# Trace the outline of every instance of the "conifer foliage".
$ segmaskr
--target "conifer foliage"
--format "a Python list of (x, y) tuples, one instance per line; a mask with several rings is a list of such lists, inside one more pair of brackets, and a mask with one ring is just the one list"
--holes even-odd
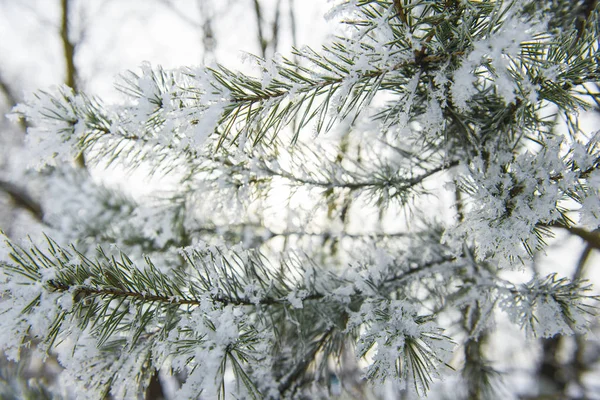
[[(303, 48), (269, 60), (253, 58), (258, 76), (248, 76), (220, 66), (169, 70), (147, 64), (117, 81), (124, 101), (111, 105), (64, 87), (36, 93), (14, 113), (28, 120), (27, 144), (31, 152), (31, 176), (44, 182), (41, 199), (46, 240), (4, 238), (0, 250), (0, 348), (15, 361), (25, 349), (56, 356), (63, 369), (60, 386), (82, 398), (140, 398), (157, 372), (176, 381), (176, 399), (250, 398), (261, 399), (383, 396), (384, 389), (425, 396), (440, 377), (458, 377), (454, 398), (490, 398), (503, 374), (488, 359), (482, 344), (499, 315), (507, 316), (530, 339), (584, 333), (595, 315), (593, 288), (578, 276), (538, 275), (536, 260), (558, 228), (580, 237), (592, 248), (600, 249), (600, 133), (582, 131), (578, 117), (598, 105), (600, 14), (596, 3), (451, 0), (353, 0), (336, 5), (327, 17), (341, 25), (339, 36), (318, 50)], [(175, 184), (152, 199), (141, 199), (103, 185), (80, 168), (69, 167), (83, 153), (89, 166), (115, 164), (144, 169)]]

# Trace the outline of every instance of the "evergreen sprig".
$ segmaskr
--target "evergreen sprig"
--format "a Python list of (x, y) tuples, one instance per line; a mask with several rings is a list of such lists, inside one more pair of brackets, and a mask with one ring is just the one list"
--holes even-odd
[[(217, 379), (219, 396), (224, 396), (225, 364), (232, 366), (237, 380), (259, 399), (261, 382), (255, 380), (253, 374), (266, 374), (260, 368), (265, 356), (254, 352), (256, 347), (273, 346), (267, 371), (279, 382), (275, 389), (283, 393), (301, 389), (311, 373), (311, 365), (316, 365), (315, 376), (327, 376), (326, 357), (341, 357), (344, 347), (358, 339), (361, 323), (347, 324), (353, 314), (371, 295), (360, 284), (323, 270), (317, 275), (313, 269), (312, 277), (299, 275), (311, 270), (291, 260), (282, 262), (280, 268), (273, 268), (261, 254), (253, 251), (237, 252), (212, 247), (182, 251), (189, 267), (163, 272), (146, 257), (144, 266), (135, 263), (122, 252), (112, 256), (99, 248), (94, 260), (73, 248), (67, 250), (48, 238), (48, 249), (42, 250), (36, 246), (26, 249), (8, 241), (11, 262), (3, 264), (4, 272), (11, 281), (19, 281), (25, 286), (7, 287), (4, 294), (19, 298), (33, 297), (20, 311), (25, 324), (33, 323), (50, 303), (61, 308), (51, 321), (47, 332), (31, 338), (42, 340), (48, 352), (78, 332), (86, 332), (105, 356), (84, 362), (105, 364), (108, 353), (128, 366), (127, 357), (138, 357), (141, 351), (150, 359), (158, 359), (177, 354), (190, 354), (186, 362), (198, 369), (201, 363), (191, 351), (196, 346), (213, 346), (209, 333), (200, 333), (190, 325), (197, 314), (217, 339), (233, 328), (221, 321), (231, 318), (235, 332), (225, 346)], [(397, 378), (413, 382), (420, 388), (428, 387), (437, 362), (427, 361), (424, 357), (431, 354), (429, 341), (444, 339), (429, 321), (412, 310), (406, 320), (426, 327), (420, 336), (407, 340), (404, 357), (410, 365), (396, 370)], [(131, 373), (140, 374), (138, 391), (146, 387), (148, 377), (141, 365)], [(99, 386), (99, 390), (108, 390), (116, 375)], [(31, 332), (26, 329), (18, 333), (23, 341)], [(372, 341), (359, 357), (374, 346)], [(382, 370), (378, 374), (383, 380), (386, 372)], [(120, 369), (116, 367), (110, 369), (117, 375)], [(307, 325), (309, 320), (323, 322)], [(159, 339), (164, 343), (154, 349)], [(413, 376), (407, 376), (407, 367)]]

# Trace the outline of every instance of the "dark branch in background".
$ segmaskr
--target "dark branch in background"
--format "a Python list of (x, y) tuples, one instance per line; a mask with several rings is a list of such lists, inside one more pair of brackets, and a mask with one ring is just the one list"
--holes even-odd
[(563, 229), (567, 229), (570, 233), (579, 237), (586, 241), (588, 245), (596, 249), (600, 250), (600, 231), (596, 230), (591, 232), (581, 228), (575, 227), (569, 227)]
[[(583, 375), (591, 369), (598, 361), (598, 352), (595, 353), (593, 361), (591, 361), (589, 349), (589, 343), (585, 335), (578, 333), (574, 334), (575, 346), (571, 360), (564, 368), (568, 371), (573, 371), (574, 378), (578, 385), (582, 388)], [(573, 281), (585, 279), (586, 273), (586, 267), (593, 249), (592, 245), (588, 243), (581, 255), (572, 279)], [(600, 233), (600, 229), (596, 229), (593, 233)], [(564, 336), (558, 337), (563, 341), (565, 340)]]
[(157, 371), (154, 371), (150, 380), (150, 382), (146, 391), (145, 395), (145, 399), (150, 400), (165, 399), (166, 397)]
[(203, 50), (202, 60), (203, 64), (207, 64), (207, 59), (214, 59), (214, 54), (217, 42), (213, 28), (213, 16), (209, 9), (211, 2), (206, 0), (197, 0), (198, 8), (200, 14), (202, 35)]
[(486, 356), (485, 346), (489, 340), (489, 332), (487, 328), (478, 333), (476, 332), (481, 321), (484, 317), (482, 314), (482, 305), (477, 301), (475, 304), (468, 305), (463, 312), (463, 328), (469, 337), (464, 344), (464, 364), (462, 372), (462, 376), (466, 383), (468, 394), (468, 398), (474, 400), (484, 400), (489, 398), (494, 392), (494, 381), (499, 377), (499, 373), (492, 368), (489, 361)]
[[(545, 379), (539, 381), (547, 391), (550, 383), (552, 386), (551, 390), (565, 395), (567, 389), (574, 381), (581, 387), (582, 378), (584, 373), (588, 371), (589, 366), (597, 362), (597, 359), (592, 362), (589, 361), (589, 352), (586, 352), (588, 343), (584, 335), (575, 332), (574, 338), (575, 347), (571, 352), (571, 360), (567, 362), (561, 361), (564, 356), (560, 356), (560, 350), (570, 345), (564, 343), (568, 340), (565, 336), (560, 335), (542, 340), (543, 349), (541, 361), (538, 370), (538, 374)], [(579, 281), (585, 278), (586, 273), (585, 268), (588, 263), (591, 254), (594, 248), (598, 249), (597, 245), (600, 244), (600, 228), (590, 232), (580, 228), (561, 226), (555, 226), (560, 228), (565, 229), (571, 233), (586, 240), (587, 244), (579, 259), (575, 270), (571, 279), (573, 281)], [(589, 241), (585, 239), (585, 237), (593, 239), (596, 234), (595, 240)]]
[(0, 189), (9, 195), (15, 206), (21, 208), (30, 212), (40, 223), (43, 219), (43, 212), (41, 206), (27, 193), (23, 189), (18, 187), (12, 183), (0, 180)]
[(18, 102), (17, 98), (10, 87), (9, 86), (4, 79), (1, 73), (0, 74), (0, 91), (4, 96), (6, 99), (9, 106), (13, 106), (17, 104)]
[[(13, 90), (6, 81), (0, 71), (0, 91), (5, 98), (10, 109), (19, 103), (19, 97), (15, 94)], [(19, 125), (24, 132), (27, 128), (27, 123), (25, 118), (19, 118)]]
[(291, 32), (292, 44), (293, 48), (298, 48), (297, 41), (297, 35), (296, 20), (294, 4), (294, 0), (288, 0), (289, 4), (289, 8), (290, 28)]
[(69, 38), (69, 10), (70, 0), (61, 0), (61, 28), (60, 33), (63, 46), (65, 61), (65, 83), (75, 91), (77, 91), (76, 74), (76, 69), (74, 63), (75, 47)]
[(261, 7), (259, 0), (254, 0), (254, 8), (256, 19), (258, 31), (258, 38), (260, 46), (262, 59), (266, 58), (266, 52), (267, 42), (264, 36), (262, 25), (262, 20), (263, 22)]
[[(67, 86), (71, 87), (74, 91), (78, 91), (77, 82), (77, 72), (74, 61), (75, 53), (75, 46), (69, 39), (70, 26), (69, 21), (69, 10), (70, 0), (61, 0), (61, 27), (60, 34), (64, 52), (65, 64), (65, 82)], [(81, 168), (85, 168), (85, 159), (82, 151), (75, 159), (75, 164)]]
[(272, 56), (276, 53), (278, 45), (279, 33), (279, 29), (280, 25), (279, 24), (280, 16), (281, 0), (277, 0), (277, 2), (275, 10), (275, 14), (272, 26), (272, 36), (270, 46), (271, 44), (272, 52)]
[[(476, 302), (465, 307), (461, 314), (461, 320), (462, 328), (466, 336), (463, 346), (464, 364), (461, 373), (465, 383), (469, 398), (476, 400), (483, 399), (493, 393), (492, 385), (494, 381), (499, 375), (491, 366), (485, 354), (485, 346), (489, 342), (490, 332), (487, 328), (477, 332), (480, 321), (483, 317), (480, 303)], [(465, 213), (462, 193), (459, 186), (455, 185), (454, 191), (455, 199), (455, 205), (458, 223), (463, 223), (465, 218)], [(397, 2), (400, 9), (402, 9), (400, 3)]]
[(77, 71), (75, 68), (75, 47), (69, 39), (69, 0), (61, 0), (61, 13), (60, 36), (62, 41), (65, 58), (65, 83), (75, 91), (77, 91)]
[(374, 240), (379, 241), (387, 239), (396, 239), (409, 237), (411, 235), (406, 232), (392, 232), (388, 233), (382, 232), (370, 232), (350, 233), (345, 231), (335, 232), (329, 231), (315, 232), (311, 232), (299, 230), (287, 230), (280, 232), (273, 231), (267, 227), (260, 224), (240, 224), (236, 225), (216, 226), (204, 226), (191, 230), (189, 233), (211, 235), (219, 235), (236, 243), (242, 240), (246, 232), (251, 231), (254, 235), (250, 243), (251, 247), (259, 246), (275, 238), (282, 238), (287, 239), (291, 237), (320, 239), (324, 242), (331, 240), (337, 241), (342, 239), (361, 240)]
[(208, 0), (197, 0), (196, 3), (199, 16), (199, 20), (194, 19), (175, 5), (172, 0), (156, 0), (160, 3), (184, 22), (199, 32), (203, 47), (202, 64), (207, 64), (208, 58), (213, 56), (216, 45), (216, 37), (212, 26), (213, 20), (213, 16), (210, 10), (210, 6), (211, 2)]
[(545, 226), (553, 228), (560, 228), (566, 230), (570, 233), (581, 238), (591, 247), (595, 249), (600, 250), (600, 230), (595, 230), (590, 232), (582, 228), (568, 226), (557, 223), (546, 225), (540, 224), (541, 226)]

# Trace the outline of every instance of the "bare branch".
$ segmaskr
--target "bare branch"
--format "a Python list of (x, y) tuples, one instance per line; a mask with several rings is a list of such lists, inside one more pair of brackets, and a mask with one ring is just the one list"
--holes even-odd
[(18, 102), (18, 100), (16, 96), (1, 74), (0, 72), (0, 91), (4, 96), (6, 98), (7, 102), (10, 106), (15, 106)]
[(290, 27), (292, 40), (292, 44), (294, 48), (297, 48), (297, 33), (296, 20), (295, 11), (294, 0), (288, 0), (289, 4), (289, 9)]
[[(70, 0), (61, 0), (61, 27), (60, 34), (63, 46), (65, 61), (65, 83), (75, 91), (77, 91), (77, 72), (74, 61), (75, 53), (75, 45), (69, 40), (69, 10)], [(85, 168), (85, 161), (83, 151), (75, 158), (75, 164), (81, 168)]]
[(4, 181), (0, 179), (0, 189), (9, 195), (14, 204), (18, 207), (28, 211), (39, 221), (43, 221), (43, 211), (39, 203), (32, 198), (28, 193), (21, 188), (9, 182)]
[(275, 54), (277, 50), (279, 37), (279, 22), (280, 16), (281, 0), (278, 0), (276, 4), (275, 12), (275, 16), (272, 25), (272, 36), (270, 45), (271, 45), (272, 50), (272, 54)]
[(69, 38), (69, 0), (61, 0), (61, 28), (60, 33), (63, 46), (65, 61), (65, 83), (75, 91), (77, 90), (76, 77), (77, 73), (76, 68), (74, 63), (75, 47)]
[(214, 16), (212, 3), (206, 0), (197, 0), (198, 11), (199, 11), (202, 26), (197, 29), (201, 29), (202, 33), (203, 52), (202, 57), (202, 63), (206, 64), (208, 60), (214, 60), (214, 55), (216, 47), (217, 41), (213, 27), (213, 20)]
[(254, 8), (256, 17), (258, 32), (258, 37), (261, 50), (261, 55), (264, 59), (266, 56), (266, 52), (267, 42), (264, 36), (262, 25), (263, 18), (260, 4), (258, 0), (254, 0)]
[(567, 230), (570, 233), (583, 239), (590, 246), (595, 249), (600, 250), (600, 230), (597, 229), (591, 232), (579, 227), (574, 227), (563, 225), (559, 223), (553, 223), (548, 225), (542, 224), (539, 225), (555, 228), (559, 228)]
[[(13, 107), (19, 103), (19, 96), (16, 95), (14, 91), (7, 82), (4, 78), (0, 71), (0, 91), (6, 99), (9, 107)], [(23, 118), (19, 118), (19, 125), (24, 132), (26, 131), (27, 127), (27, 121)]]

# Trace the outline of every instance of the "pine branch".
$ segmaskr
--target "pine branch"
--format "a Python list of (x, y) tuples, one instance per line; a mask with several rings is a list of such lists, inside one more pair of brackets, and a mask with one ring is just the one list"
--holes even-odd
[[(73, 293), (74, 298), (84, 300), (89, 297), (96, 297), (116, 299), (127, 299), (136, 302), (149, 303), (147, 304), (159, 303), (176, 306), (201, 306), (206, 299), (194, 297), (172, 297), (163, 292), (158, 294), (150, 294), (139, 291), (133, 291), (116, 288), (106, 287), (90, 287), (83, 285), (77, 285), (69, 286), (59, 281), (49, 280), (47, 284), (50, 291)], [(275, 306), (273, 305), (285, 306), (289, 305), (289, 301), (284, 299), (278, 299), (266, 296), (259, 299), (253, 300), (237, 297), (229, 297), (225, 295), (211, 295), (207, 298), (212, 302), (226, 306), (230, 305), (237, 306), (256, 306), (260, 305)], [(326, 296), (322, 294), (311, 294), (302, 299), (306, 301), (323, 299)], [(177, 291), (172, 288), (171, 292)]]
[(566, 278), (558, 278), (557, 274), (553, 273), (543, 278), (535, 278), (528, 283), (519, 287), (507, 287), (510, 294), (510, 300), (513, 304), (514, 309), (507, 308), (510, 317), (527, 330), (527, 333), (542, 337), (553, 337), (557, 332), (564, 335), (571, 335), (583, 330), (589, 322), (587, 318), (595, 314), (596, 305), (600, 298), (595, 295), (584, 294), (592, 289), (587, 281), (571, 281)]
[[(361, 106), (368, 105), (377, 91), (398, 86), (397, 77), (391, 77), (389, 82), (385, 80), (387, 74), (410, 67), (427, 68), (433, 64), (440, 64), (459, 56), (464, 53), (432, 55), (416, 60), (403, 61), (386, 68), (362, 72), (352, 71), (353, 62), (337, 52), (342, 46), (338, 44), (338, 48), (324, 50), (333, 54), (331, 59), (317, 55), (314, 51), (296, 52), (297, 57), (306, 59), (311, 63), (325, 70), (327, 74), (320, 79), (313, 78), (313, 72), (288, 60), (284, 60), (284, 65), (276, 66), (279, 77), (269, 86), (263, 89), (260, 82), (251, 78), (238, 75), (222, 67), (218, 70), (211, 70), (215, 78), (230, 94), (228, 105), (219, 123), (222, 128), (219, 133), (218, 147), (223, 144), (237, 121), (245, 121), (245, 127), (229, 138), (229, 142), (234, 142), (242, 135), (244, 130), (261, 120), (257, 126), (253, 141), (255, 145), (263, 139), (269, 130), (276, 134), (295, 117), (300, 117), (292, 141), (296, 143), (300, 130), (315, 118), (317, 132), (329, 130), (337, 120), (345, 118), (355, 111), (354, 121), (357, 117)], [(338, 102), (336, 113), (327, 120), (327, 114), (333, 97), (339, 92), (348, 92)], [(339, 66), (339, 71), (328, 66), (338, 62), (332, 57), (338, 57), (348, 63), (348, 66)], [(348, 82), (353, 91), (342, 87)], [(351, 75), (358, 77), (356, 82), (351, 82)]]
[[(90, 145), (106, 134), (116, 135), (119, 139), (146, 140), (169, 147), (173, 145), (173, 132), (179, 140), (200, 121), (195, 119), (170, 132), (159, 132), (166, 118), (163, 101), (170, 101), (170, 109), (178, 115), (188, 115), (187, 108), (197, 108), (201, 114), (213, 109), (220, 114), (215, 126), (206, 127), (207, 136), (215, 136), (217, 149), (227, 140), (231, 143), (243, 143), (249, 138), (255, 146), (269, 134), (275, 136), (284, 127), (299, 118), (292, 141), (296, 142), (300, 130), (314, 120), (317, 132), (329, 130), (335, 122), (354, 114), (353, 119), (357, 118), (360, 111), (371, 102), (376, 93), (386, 91), (402, 97), (408, 95), (403, 90), (415, 71), (437, 70), (447, 62), (454, 66), (470, 47), (470, 43), (463, 43), (461, 49), (430, 54), (429, 47), (407, 57), (394, 56), (403, 60), (392, 64), (382, 62), (376, 48), (365, 42), (356, 42), (345, 40), (324, 48), (322, 56), (311, 50), (295, 53), (300, 57), (306, 59), (313, 68), (308, 68), (287, 60), (280, 64), (271, 64), (260, 62), (265, 70), (265, 82), (233, 72), (222, 67), (200, 73), (190, 72), (180, 75), (159, 70), (151, 71), (140, 77), (133, 75), (122, 88), (127, 93), (155, 105), (154, 111), (147, 115), (148, 119), (142, 126), (145, 134), (122, 134), (120, 130), (113, 132), (110, 128), (115, 121), (106, 121), (99, 130), (86, 135), (80, 142)], [(586, 105), (570, 92), (574, 86), (597, 78), (598, 71), (591, 57), (584, 57), (555, 80), (542, 79), (542, 69), (562, 61), (562, 48), (543, 38), (522, 44), (523, 51), (516, 65), (529, 61), (539, 69), (527, 71), (541, 85), (540, 98), (546, 99), (568, 109)], [(489, 125), (488, 109), (470, 115), (460, 116), (458, 120), (472, 120), (485, 125)], [(383, 110), (379, 117), (388, 123), (396, 122), (399, 110), (397, 104)], [(419, 71), (418, 96), (426, 96), (424, 84), (431, 80), (430, 75)], [(519, 102), (528, 104), (518, 97), (513, 112), (527, 113), (535, 122), (533, 107), (518, 107)], [(359, 56), (374, 60), (367, 70), (355, 65)], [(405, 35), (392, 24), (400, 48), (406, 45)], [(89, 116), (79, 115), (86, 122), (99, 113), (95, 106), (88, 107)], [(142, 90), (136, 80), (149, 80), (154, 87)], [(138, 111), (132, 109), (116, 120), (128, 121)], [(450, 107), (444, 110), (445, 118), (458, 118)], [(214, 98), (211, 104), (197, 102), (208, 95)], [(482, 83), (488, 82), (495, 73), (490, 69), (490, 77), (482, 76)], [(493, 14), (493, 9), (482, 8), (476, 12)], [(481, 88), (486, 99), (490, 88), (487, 84)], [(474, 99), (477, 104), (484, 105), (484, 97)], [(510, 123), (503, 111), (497, 115)], [(490, 126), (490, 131), (496, 132), (499, 126)], [(147, 89), (151, 89), (150, 97), (145, 100)], [(428, 12), (441, 13), (432, 7)], [(359, 54), (350, 53), (355, 47)], [(190, 151), (185, 145), (181, 150)], [(486, 35), (484, 30), (477, 35)], [(88, 123), (91, 129), (98, 128)], [(554, 51), (544, 51), (545, 47)]]
[[(128, 332), (134, 332), (126, 345), (133, 349), (149, 330), (154, 336), (169, 327), (162, 322), (173, 318), (184, 320), (186, 315), (196, 309), (212, 309), (219, 313), (232, 307), (242, 307), (259, 315), (267, 313), (293, 312), (299, 318), (305, 318), (315, 312), (322, 313), (329, 309), (336, 329), (345, 329), (345, 318), (339, 312), (344, 303), (335, 287), (343, 288), (352, 283), (329, 274), (322, 275), (314, 287), (306, 287), (277, 274), (272, 268), (267, 268), (257, 253), (237, 254), (216, 249), (184, 253), (193, 273), (189, 270), (162, 272), (147, 258), (145, 267), (137, 266), (123, 254), (116, 258), (99, 249), (99, 260), (93, 261), (74, 249), (68, 251), (49, 240), (47, 254), (36, 247), (27, 250), (9, 242), (12, 261), (2, 264), (5, 274), (28, 282), (26, 286), (41, 284), (38, 288), (62, 299), (72, 297), (71, 305), (58, 309), (51, 332), (44, 339), (52, 349), (54, 342), (70, 331), (69, 324), (74, 323), (82, 329), (92, 328), (100, 346), (109, 345), (111, 341)], [(322, 351), (342, 353), (337, 344), (324, 345), (329, 334), (324, 335), (317, 325), (305, 333), (321, 337), (300, 366), (296, 366), (279, 385), (280, 390), (293, 388), (305, 374), (307, 368)], [(30, 291), (22, 292), (4, 286), (3, 291), (14, 296), (33, 296), (34, 301), (22, 309), (17, 308), (24, 318), (42, 305), (46, 295)], [(369, 294), (355, 289), (350, 304), (366, 304)], [(403, 379), (414, 379), (424, 384), (430, 380), (428, 372), (422, 371), (412, 377), (403, 375)], [(406, 351), (424, 351), (423, 344), (417, 341), (413, 350), (410, 340)], [(422, 365), (412, 365), (411, 370), (435, 368), (429, 361)], [(301, 292), (305, 293), (299, 298), (304, 305), (301, 309), (290, 296)], [(336, 343), (347, 336), (341, 332), (335, 338)], [(251, 298), (246, 294), (250, 286), (255, 291)], [(420, 325), (425, 321), (411, 312)], [(218, 319), (206, 322), (216, 327)], [(423, 340), (429, 337), (426, 329)], [(248, 329), (253, 330), (252, 325), (244, 325)]]

